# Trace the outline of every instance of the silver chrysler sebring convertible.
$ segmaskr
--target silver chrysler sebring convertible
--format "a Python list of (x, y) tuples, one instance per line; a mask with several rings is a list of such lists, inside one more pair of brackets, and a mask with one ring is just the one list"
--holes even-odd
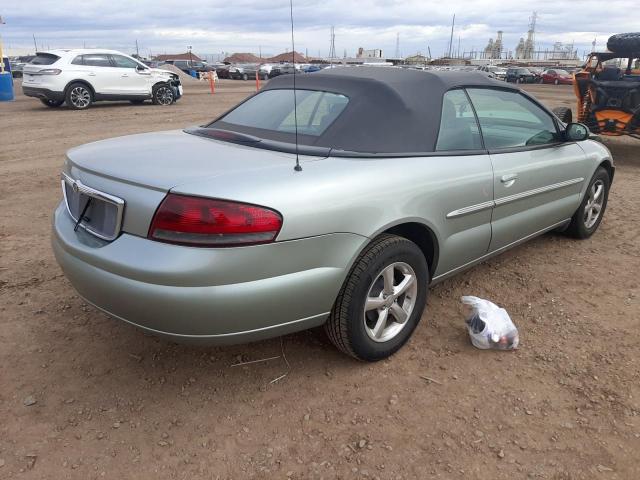
[(603, 217), (614, 170), (610, 152), (580, 124), (564, 124), (534, 98), (516, 88), (478, 74), (457, 72), (426, 72), (364, 67), (331, 69), (311, 75), (278, 77), (258, 92), (205, 127), (128, 136), (88, 144), (68, 151), (62, 175), (63, 200), (54, 215), (53, 250), (65, 274), (83, 298), (108, 314), (150, 332), (176, 340), (215, 344), (245, 342), (276, 336), (324, 324), (328, 336), (340, 350), (361, 360), (375, 361), (393, 354), (408, 340), (422, 316), (429, 286), (518, 244), (550, 230), (560, 230), (578, 239), (594, 234)]

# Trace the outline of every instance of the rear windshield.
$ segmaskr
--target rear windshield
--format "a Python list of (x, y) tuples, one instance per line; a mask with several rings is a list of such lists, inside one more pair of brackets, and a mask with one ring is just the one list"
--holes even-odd
[(297, 132), (302, 135), (319, 136), (331, 125), (342, 112), (348, 104), (348, 97), (340, 94), (311, 90), (296, 90), (295, 95), (297, 109), (294, 113), (294, 91), (290, 89), (265, 90), (251, 98), (209, 126), (225, 128), (229, 126), (236, 126), (282, 133), (296, 133), (296, 114), (297, 116)]
[(60, 57), (56, 55), (47, 53), (38, 53), (34, 59), (29, 63), (36, 65), (50, 65), (56, 62)]

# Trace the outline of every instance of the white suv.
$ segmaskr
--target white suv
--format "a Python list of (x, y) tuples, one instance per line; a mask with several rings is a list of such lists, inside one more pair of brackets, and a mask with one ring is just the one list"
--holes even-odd
[(57, 107), (66, 102), (67, 106), (73, 109), (87, 109), (94, 101), (111, 100), (128, 100), (134, 103), (141, 103), (148, 99), (159, 105), (170, 105), (180, 98), (183, 92), (178, 75), (169, 71), (150, 68), (133, 58), (118, 51), (90, 49), (63, 49), (37, 53), (32, 61), (24, 66), (22, 88), (25, 95), (38, 98), (48, 107)]

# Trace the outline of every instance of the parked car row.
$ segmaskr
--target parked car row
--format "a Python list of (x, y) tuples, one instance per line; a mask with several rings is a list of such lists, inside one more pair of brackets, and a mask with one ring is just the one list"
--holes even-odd
[(247, 64), (219, 65), (215, 70), (218, 78), (225, 79), (246, 80), (255, 79), (257, 74), (260, 79), (264, 80), (282, 75), (297, 73), (311, 73), (316, 72), (328, 67), (328, 65), (308, 64), (279, 64)]
[(573, 75), (566, 70), (557, 68), (545, 69), (538, 67), (510, 67), (506, 68), (497, 66), (488, 65), (477, 68), (492, 78), (503, 80), (513, 83), (528, 83), (565, 84), (569, 85), (573, 83)]

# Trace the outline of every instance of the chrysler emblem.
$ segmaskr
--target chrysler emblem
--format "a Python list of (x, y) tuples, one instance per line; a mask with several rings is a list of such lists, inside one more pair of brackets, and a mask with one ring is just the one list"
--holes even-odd
[(76, 184), (78, 183), (74, 181), (72, 184), (72, 188), (75, 193), (78, 193), (79, 189), (78, 185)]

